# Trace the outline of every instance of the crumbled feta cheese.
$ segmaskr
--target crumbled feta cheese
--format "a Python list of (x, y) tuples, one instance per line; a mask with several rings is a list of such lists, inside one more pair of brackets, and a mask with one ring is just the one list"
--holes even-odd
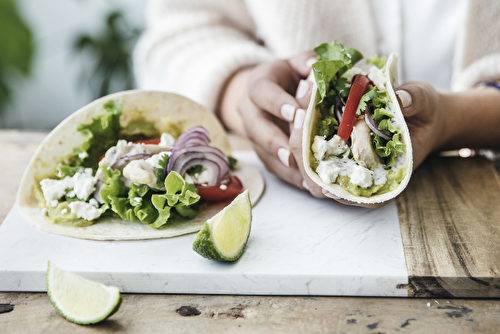
[(323, 182), (330, 184), (335, 182), (338, 176), (341, 171), (341, 169), (337, 163), (333, 160), (328, 160), (326, 161), (321, 161), (318, 166), (316, 170), (317, 173)]
[(71, 212), (75, 214), (78, 218), (82, 218), (89, 221), (94, 220), (100, 217), (104, 210), (94, 207), (92, 204), (80, 201), (70, 202), (69, 206), (71, 210)]
[(82, 152), (78, 154), (78, 157), (83, 160), (84, 159), (88, 157), (88, 153), (86, 152)]
[(195, 175), (191, 175), (186, 173), (184, 176), (185, 181), (189, 183), (198, 184), (208, 183), (211, 179), (211, 176), (209, 171), (205, 169), (200, 173), (195, 173)]
[(74, 181), (72, 177), (66, 177), (62, 180), (46, 179), (40, 181), (40, 184), (42, 192), (46, 201), (52, 203), (55, 199), (56, 201), (66, 194), (66, 189), (70, 189), (74, 187)]
[(334, 135), (328, 142), (324, 137), (320, 136), (315, 136), (314, 141), (312, 145), (312, 150), (314, 154), (315, 159), (319, 161), (323, 160), (324, 156), (334, 155), (336, 156), (342, 154), (348, 147), (345, 141), (337, 135)]
[(175, 140), (173, 136), (167, 133), (163, 133), (161, 136), (160, 142), (158, 145), (158, 146), (172, 148), (174, 144)]
[(99, 207), (99, 204), (95, 198), (93, 198), (89, 200), (89, 204), (93, 205), (95, 207)]
[(85, 200), (93, 193), (95, 189), (95, 185), (97, 180), (92, 176), (92, 168), (87, 168), (84, 173), (77, 173), (73, 176), (74, 182), (74, 191), (76, 196), (81, 200)]
[(52, 207), (56, 207), (58, 204), (58, 200), (56, 199), (51, 201), (50, 202), (50, 206)]
[(377, 89), (381, 90), (385, 90), (386, 78), (385, 74), (384, 74), (383, 70), (382, 70), (375, 66), (373, 66), (369, 68), (368, 77), (377, 87)]
[(134, 197), (134, 201), (140, 203), (142, 202), (142, 198), (140, 197)]
[(153, 155), (145, 160), (145, 163), (149, 164), (151, 167), (156, 168), (161, 168), (160, 164), (159, 166), (159, 161), (165, 157), (163, 156), (169, 156), (171, 152), (168, 151), (164, 151), (157, 154)]
[(353, 165), (352, 171), (349, 176), (352, 183), (361, 187), (362, 188), (367, 188), (371, 186), (373, 182), (373, 177), (372, 179), (373, 172), (366, 168), (357, 165)]
[(63, 214), (65, 214), (69, 211), (67, 209), (63, 209), (63, 211), (62, 209), (60, 213)]

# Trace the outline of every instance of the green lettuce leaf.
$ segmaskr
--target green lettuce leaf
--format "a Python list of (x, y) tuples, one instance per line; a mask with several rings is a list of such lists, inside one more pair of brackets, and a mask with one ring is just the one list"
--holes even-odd
[(120, 125), (119, 121), (122, 111), (121, 100), (111, 100), (104, 104), (103, 106), (107, 113), (93, 118), (91, 122), (86, 124), (82, 124), (78, 126), (77, 130), (85, 135), (87, 138), (83, 143), (80, 148), (74, 150), (75, 164), (73, 165), (95, 168), (97, 166), (99, 159), (108, 149), (116, 144), (119, 138)]
[(400, 135), (401, 131), (397, 130), (395, 134), (393, 135), (392, 139), (388, 141), (384, 144), (384, 140), (377, 135), (374, 136), (375, 150), (377, 155), (385, 159), (386, 169), (395, 163), (395, 157), (397, 156), (397, 152), (406, 152), (406, 145), (400, 141)]
[[(345, 47), (341, 44), (335, 41), (331, 43), (323, 43), (314, 48), (314, 50), (318, 56), (318, 61), (313, 64), (312, 67), (315, 78), (321, 97), (321, 103), (329, 91), (333, 79), (339, 74), (339, 78), (346, 71), (354, 66), (364, 56), (358, 51), (349, 47)], [(338, 90), (336, 91), (344, 91), (343, 95), (347, 96), (344, 82), (339, 83), (337, 86), (335, 82), (333, 84)]]
[(366, 60), (366, 64), (372, 64), (376, 66), (377, 68), (382, 69), (385, 65), (387, 60), (385, 56), (379, 57), (377, 56), (379, 55), (374, 55), (373, 57), (369, 58)]

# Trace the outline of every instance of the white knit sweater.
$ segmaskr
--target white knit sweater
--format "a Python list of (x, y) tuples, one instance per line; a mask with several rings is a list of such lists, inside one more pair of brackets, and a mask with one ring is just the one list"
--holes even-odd
[[(335, 40), (360, 50), (365, 55), (376, 54), (378, 36), (370, 0), (335, 1), (331, 0), (150, 0), (147, 11), (147, 29), (137, 45), (134, 56), (136, 78), (140, 88), (169, 91), (185, 95), (212, 110), (216, 109), (220, 93), (225, 83), (237, 69), (273, 59), (289, 57), (299, 52), (312, 49), (315, 45)], [(469, 0), (467, 4), (467, 14), (456, 44), (452, 86), (454, 90), (463, 90), (482, 80), (500, 79), (500, 0)]]

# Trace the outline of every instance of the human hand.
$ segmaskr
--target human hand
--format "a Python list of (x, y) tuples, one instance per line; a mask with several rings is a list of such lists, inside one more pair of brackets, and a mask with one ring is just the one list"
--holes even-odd
[(441, 96), (430, 84), (420, 81), (413, 81), (402, 85), (396, 89), (396, 94), (408, 127), (409, 128), (413, 151), (413, 169), (417, 168), (431, 152), (442, 146), (446, 138), (445, 133), (447, 122), (442, 119), (444, 114), (441, 109), (445, 107), (441, 101)]
[[(302, 165), (302, 160), (297, 160), (291, 153), (289, 142), (289, 135), (295, 119), (302, 117), (302, 122), (305, 111), (301, 109), (306, 107), (309, 100), (312, 83), (304, 80), (308, 75), (311, 69), (308, 60), (316, 55), (312, 52), (305, 52), (286, 60), (279, 60), (259, 65), (253, 68), (242, 70), (233, 77), (223, 95), (221, 106), (221, 117), (228, 128), (243, 134), (251, 141), (257, 154), (268, 170), (297, 187), (303, 189), (308, 187), (299, 169)], [(316, 196), (322, 196), (320, 188), (314, 184), (309, 188)]]

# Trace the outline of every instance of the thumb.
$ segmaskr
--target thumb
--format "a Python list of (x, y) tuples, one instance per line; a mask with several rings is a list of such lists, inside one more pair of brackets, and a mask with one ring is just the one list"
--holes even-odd
[(404, 116), (407, 117), (412, 116), (414, 112), (412, 112), (416, 109), (411, 107), (413, 107), (413, 101), (412, 96), (407, 90), (399, 89), (395, 92), (400, 106)]

